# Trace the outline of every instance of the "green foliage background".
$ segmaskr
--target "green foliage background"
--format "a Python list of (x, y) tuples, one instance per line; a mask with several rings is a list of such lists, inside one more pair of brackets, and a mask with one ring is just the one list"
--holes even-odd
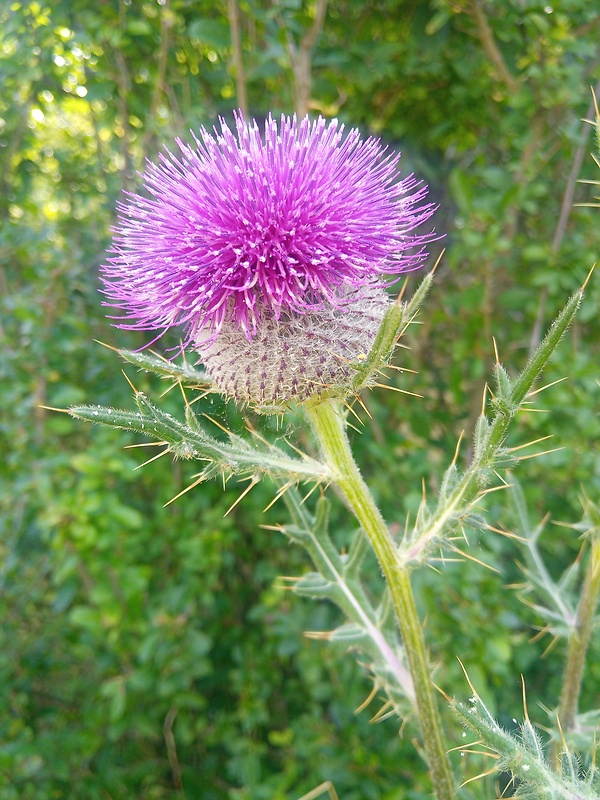
[[(600, 12), (587, 0), (485, 2), (481, 0), (330, 0), (322, 28), (312, 30), (323, 3), (185, 0), (62, 0), (3, 3), (0, 7), (0, 400), (1, 404), (0, 791), (5, 800), (297, 798), (329, 779), (344, 800), (415, 800), (429, 796), (427, 778), (413, 745), (410, 722), (399, 739), (397, 720), (369, 724), (381, 701), (354, 715), (371, 688), (355, 659), (302, 634), (335, 626), (335, 610), (296, 599), (277, 588), (277, 577), (305, 572), (306, 558), (260, 524), (277, 522), (285, 512), (277, 505), (264, 516), (274, 488), (261, 485), (224, 517), (241, 488), (205, 485), (170, 506), (163, 505), (191, 481), (193, 467), (161, 460), (133, 472), (151, 451), (122, 449), (135, 441), (123, 433), (87, 428), (43, 409), (88, 401), (128, 407), (131, 393), (116, 355), (93, 340), (134, 350), (144, 339), (109, 327), (98, 294), (98, 275), (120, 191), (137, 187), (145, 156), (236, 108), (245, 89), (249, 111), (258, 118), (300, 108), (307, 74), (311, 112), (337, 117), (403, 150), (402, 168), (425, 178), (439, 207), (435, 222), (447, 248), (434, 291), (401, 363), (420, 372), (398, 384), (425, 400), (378, 393), (365, 398), (374, 419), (356, 441), (359, 460), (386, 517), (400, 529), (419, 504), (423, 485), (433, 493), (463, 429), (470, 437), (493, 360), (492, 335), (505, 362), (517, 369), (567, 296), (580, 286), (598, 253), (598, 210), (573, 205), (593, 201), (593, 188), (574, 181), (599, 178), (589, 152), (590, 87), (600, 80)], [(534, 702), (553, 708), (558, 698), (563, 652), (540, 658), (549, 640), (529, 641), (542, 621), (505, 586), (520, 581), (517, 545), (488, 533), (476, 545), (477, 556), (497, 569), (495, 574), (474, 563), (448, 564), (416, 576), (437, 681), (450, 695), (469, 693), (455, 656), (462, 658), (479, 691), (502, 722), (520, 715), (520, 673), (541, 724), (548, 720)], [(519, 469), (532, 517), (576, 521), (581, 485), (593, 499), (600, 489), (597, 280), (546, 379), (570, 378), (541, 396), (549, 413), (524, 416), (514, 437), (515, 445), (552, 432), (563, 449)], [(557, 576), (581, 547), (575, 533), (550, 525), (543, 544)], [(599, 706), (600, 664), (597, 641), (586, 676), (583, 706)], [(510, 527), (515, 521), (499, 493), (489, 500), (492, 521)], [(206, 400), (207, 412), (234, 427), (242, 424), (234, 408)], [(127, 369), (136, 387), (158, 397), (160, 382)], [(300, 74), (297, 54), (308, 49), (313, 31), (309, 73)], [(499, 791), (491, 779), (474, 790), (487, 799)], [(338, 510), (340, 541), (351, 531), (352, 522)], [(238, 25), (243, 74), (230, 42)], [(182, 401), (172, 393), (161, 402), (178, 414)], [(449, 742), (461, 739), (449, 720)], [(479, 768), (457, 760), (468, 776)]]

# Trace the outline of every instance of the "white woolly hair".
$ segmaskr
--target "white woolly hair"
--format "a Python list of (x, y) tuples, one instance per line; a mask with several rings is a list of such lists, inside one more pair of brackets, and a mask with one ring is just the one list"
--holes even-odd
[(326, 304), (322, 309), (308, 313), (282, 315), (278, 320), (261, 311), (261, 325), (251, 342), (233, 322), (225, 323), (209, 347), (201, 347), (201, 359), (209, 376), (220, 391), (240, 403), (257, 407), (261, 410), (275, 412), (290, 402), (301, 402), (315, 395), (335, 393), (343, 396), (349, 392), (354, 371), (352, 365), (369, 353), (390, 300), (385, 290), (378, 286), (342, 286), (339, 290), (339, 305)]

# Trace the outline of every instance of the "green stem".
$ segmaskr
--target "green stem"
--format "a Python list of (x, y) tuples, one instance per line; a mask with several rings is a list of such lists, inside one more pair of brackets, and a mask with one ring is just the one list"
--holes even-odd
[(340, 401), (328, 399), (306, 408), (308, 415), (327, 461), (335, 475), (335, 479), (367, 535), (376, 554), (388, 584), (402, 634), (407, 657), (414, 684), (419, 720), (435, 793), (438, 800), (452, 800), (455, 795), (455, 786), (442, 735), (441, 721), (435, 700), (420, 622), (417, 613), (411, 586), (409, 570), (399, 564), (395, 545), (381, 514), (355, 463), (347, 437), (345, 415)]
[(593, 536), (590, 559), (582, 590), (574, 628), (571, 633), (569, 638), (567, 664), (565, 668), (564, 679), (558, 710), (558, 717), (563, 731), (567, 732), (573, 728), (578, 708), (578, 701), (581, 687), (586, 655), (592, 633), (595, 611), (600, 591), (600, 538)]

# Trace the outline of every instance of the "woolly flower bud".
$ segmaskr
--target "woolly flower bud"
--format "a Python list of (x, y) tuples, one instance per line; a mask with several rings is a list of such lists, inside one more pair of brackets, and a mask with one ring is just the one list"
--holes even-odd
[(295, 314), (281, 315), (278, 320), (273, 313), (264, 313), (257, 336), (251, 341), (244, 337), (233, 323), (224, 324), (215, 340), (202, 353), (202, 360), (209, 376), (219, 390), (241, 403), (250, 403), (265, 412), (278, 410), (291, 399), (301, 402), (315, 395), (332, 394), (346, 395), (354, 374), (353, 365), (369, 353), (389, 302), (386, 292), (381, 287), (367, 287), (360, 290), (347, 286), (339, 292), (338, 303), (304, 315)]

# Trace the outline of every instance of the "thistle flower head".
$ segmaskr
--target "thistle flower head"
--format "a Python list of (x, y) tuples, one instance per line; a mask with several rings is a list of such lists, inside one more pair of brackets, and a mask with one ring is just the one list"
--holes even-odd
[(347, 132), (338, 122), (281, 117), (279, 124), (269, 116), (262, 135), (256, 122), (246, 123), (239, 113), (235, 118), (235, 133), (221, 120), (220, 132), (202, 129), (193, 148), (179, 141), (180, 156), (167, 151), (156, 164), (149, 163), (143, 179), (147, 196), (131, 194), (119, 206), (119, 221), (103, 277), (107, 305), (124, 312), (117, 324), (122, 327), (163, 332), (180, 323), (186, 326), (187, 342), (208, 350), (224, 327), (239, 329), (249, 342), (258, 335), (263, 320), (271, 324), (290, 315), (311, 315), (329, 306), (343, 307), (345, 287), (372, 287), (418, 266), (425, 259), (424, 244), (433, 237), (410, 233), (433, 213), (433, 205), (422, 203), (426, 190), (411, 177), (397, 180), (398, 155), (388, 154), (376, 139), (362, 139), (357, 129)]

